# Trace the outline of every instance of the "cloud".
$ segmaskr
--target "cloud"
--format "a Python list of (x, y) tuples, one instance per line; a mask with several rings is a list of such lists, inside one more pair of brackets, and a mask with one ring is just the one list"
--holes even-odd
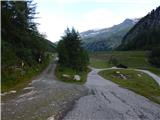
[[(107, 28), (120, 23), (126, 18), (133, 18), (135, 14), (129, 11), (130, 12), (120, 13), (118, 14), (108, 9), (96, 9), (87, 12), (81, 15), (81, 16), (78, 20), (73, 18), (77, 16), (72, 16), (72, 17), (65, 14), (59, 14), (55, 12), (49, 13), (51, 12), (45, 13), (46, 12), (40, 13), (41, 18), (36, 21), (41, 24), (39, 26), (39, 31), (43, 33), (46, 32), (47, 38), (52, 41), (58, 41), (63, 34), (65, 29), (68, 27), (74, 27), (80, 32), (85, 31), (91, 29)], [(136, 15), (137, 17), (141, 17), (145, 15), (147, 13), (143, 11), (132, 11), (137, 14)]]
[(148, 4), (153, 2), (154, 1), (158, 1), (156, 0), (95, 0), (95, 2), (100, 3), (122, 3), (127, 4), (125, 3), (136, 4)]
[(44, 13), (39, 15), (42, 16), (41, 18), (36, 21), (37, 22), (41, 24), (38, 27), (39, 31), (42, 33), (46, 33), (48, 39), (52, 41), (58, 41), (63, 34), (63, 32), (66, 28), (69, 23), (70, 25), (70, 21), (66, 19), (67, 18), (62, 15), (59, 15), (55, 13), (50, 14), (48, 13)]
[[(40, 23), (39, 27), (38, 27), (40, 32), (45, 33), (46, 33), (48, 39), (52, 41), (58, 41), (63, 34), (63, 33), (67, 26), (70, 27), (74, 26), (75, 28), (76, 29), (80, 32), (91, 29), (100, 28), (110, 27), (113, 25), (121, 23), (125, 18), (143, 17), (144, 16), (149, 12), (156, 6), (158, 6), (158, 4), (157, 0), (52, 0), (33, 0), (38, 3), (38, 9), (37, 11), (41, 13), (37, 16), (39, 16), (42, 18), (36, 20), (36, 22)], [(90, 8), (90, 7), (95, 4), (88, 4), (89, 8), (84, 11), (82, 9), (82, 12), (78, 14), (74, 14), (78, 11), (80, 11), (78, 5), (80, 4), (77, 4), (77, 8), (73, 7), (72, 4), (76, 3), (105, 3), (102, 5), (106, 5), (106, 7), (99, 7), (98, 5), (93, 7), (95, 8)], [(73, 9), (73, 11), (69, 11), (68, 9)], [(121, 4), (118, 3), (125, 3), (120, 6), (119, 5)], [(107, 4), (107, 3), (111, 3), (112, 4)], [(152, 3), (151, 5), (149, 4)], [(57, 7), (52, 7), (55, 6)]]
[(82, 19), (82, 20), (77, 23), (77, 27), (78, 27), (80, 31), (88, 30), (89, 29), (100, 28), (109, 27), (116, 23), (120, 22), (120, 19), (111, 11), (107, 9), (95, 9), (97, 10), (90, 11), (85, 14), (84, 15)]
[(157, 2), (157, 0), (55, 0), (55, 3), (62, 4), (69, 4), (73, 3), (71, 4), (78, 3), (123, 3), (126, 4), (124, 3), (137, 4), (149, 4), (155, 2)]

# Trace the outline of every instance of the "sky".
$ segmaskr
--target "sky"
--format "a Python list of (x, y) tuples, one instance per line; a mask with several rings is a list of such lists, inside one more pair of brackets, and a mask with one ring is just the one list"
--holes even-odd
[(149, 13), (152, 9), (156, 9), (160, 4), (160, 0), (33, 0), (36, 4), (37, 2), (37, 7), (36, 11), (40, 13), (35, 16), (39, 18), (35, 20), (35, 21), (40, 24), (38, 25), (38, 29), (40, 33), (45, 34), (47, 39), (53, 42), (59, 41), (64, 34), (64, 29), (65, 31), (67, 27), (71, 28), (73, 27), (80, 32), (86, 31), (90, 29), (97, 29), (110, 27), (114, 25), (118, 24), (122, 22), (127, 18), (133, 19), (136, 18), (140, 18), (144, 16)]

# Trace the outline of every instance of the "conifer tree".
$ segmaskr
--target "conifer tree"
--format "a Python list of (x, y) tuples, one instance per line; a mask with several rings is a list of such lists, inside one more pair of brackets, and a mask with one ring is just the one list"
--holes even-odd
[(65, 66), (78, 70), (82, 70), (87, 66), (88, 62), (89, 61), (87, 52), (83, 49), (81, 41), (81, 38), (78, 32), (73, 28), (70, 30), (68, 27), (65, 31), (64, 37), (63, 35), (62, 38), (59, 43), (57, 48), (58, 50), (59, 59), (59, 63), (64, 66)]

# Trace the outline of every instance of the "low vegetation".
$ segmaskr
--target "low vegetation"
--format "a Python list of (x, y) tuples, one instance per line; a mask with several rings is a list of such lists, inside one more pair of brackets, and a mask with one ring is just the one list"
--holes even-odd
[[(56, 70), (57, 79), (58, 78), (66, 82), (84, 82), (86, 78), (88, 69), (87, 70), (88, 61), (89, 63), (89, 58), (87, 52), (83, 49), (80, 36), (78, 32), (77, 33), (73, 27), (71, 31), (68, 27), (67, 30), (66, 29), (65, 34), (59, 42), (57, 47), (58, 57), (59, 58), (58, 63)], [(75, 75), (77, 75), (78, 79), (81, 79), (79, 80), (74, 80)]]
[(99, 74), (103, 77), (108, 80), (110, 80), (118, 84), (123, 87), (131, 90), (137, 93), (146, 97), (151, 100), (160, 104), (160, 97), (159, 99), (160, 93), (160, 88), (159, 86), (151, 77), (144, 73), (136, 71), (124, 69), (120, 69), (122, 70), (109, 70), (101, 71)]
[(159, 21), (160, 17), (160, 6), (159, 6), (154, 10), (153, 10), (145, 16), (139, 20), (139, 22), (133, 27), (131, 29), (124, 37), (121, 44), (118, 48), (120, 50), (153, 50), (151, 49), (159, 47), (160, 43), (160, 25)]
[(55, 48), (54, 44), (45, 39), (45, 36), (39, 33), (37, 29), (37, 23), (34, 22), (36, 11), (36, 4), (29, 0), (30, 1), (2, 1), (1, 4), (1, 9), (2, 13), (1, 18), (1, 22), (3, 23), (1, 27), (1, 33), (2, 37), (1, 42), (1, 57), (2, 55), (1, 62), (1, 68), (2, 72), (1, 74), (2, 92), (6, 91), (14, 87), (27, 80), (28, 80), (41, 71), (42, 71), (49, 61), (49, 57), (48, 52), (55, 52)]
[(3, 80), (1, 82), (1, 91), (4, 92), (11, 90), (18, 90), (26, 86), (32, 79), (34, 77), (41, 73), (47, 66), (51, 60), (52, 58), (53, 57), (49, 56), (48, 57), (43, 63), (35, 65), (36, 66), (31, 67), (24, 65), (24, 67), (23, 68), (19, 67), (15, 68), (16, 67), (11, 67), (7, 69), (4, 71), (2, 71), (2, 76), (1, 76)]
[(149, 55), (149, 62), (153, 65), (160, 68), (160, 46), (156, 48), (153, 48)]
[[(55, 72), (56, 77), (60, 80), (64, 82), (72, 83), (76, 83), (81, 84), (85, 83), (87, 79), (87, 75), (90, 70), (87, 68), (85, 70), (81, 71), (77, 71), (73, 69), (58, 65), (57, 66)], [(74, 77), (76, 75), (80, 76), (80, 80), (75, 80)]]
[(99, 68), (105, 68), (109, 67), (116, 66), (119, 64), (121, 64), (127, 66), (128, 68), (132, 68), (145, 69), (150, 71), (158, 75), (160, 75), (160, 69), (155, 67), (151, 65), (148, 59), (149, 52), (147, 51), (110, 51), (106, 52), (102, 52), (90, 53), (90, 64), (92, 67)]

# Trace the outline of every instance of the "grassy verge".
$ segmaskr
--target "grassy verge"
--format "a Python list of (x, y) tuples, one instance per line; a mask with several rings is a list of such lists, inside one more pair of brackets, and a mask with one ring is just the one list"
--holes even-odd
[(110, 61), (111, 58), (115, 58), (117, 60), (118, 64), (122, 64), (130, 68), (146, 69), (158, 75), (160, 75), (160, 69), (154, 67), (150, 65), (147, 59), (148, 51), (109, 51), (107, 52), (102, 52), (90, 53), (90, 64), (92, 67), (99, 68), (105, 68), (114, 66), (116, 65), (113, 65)]
[[(73, 83), (82, 84), (86, 82), (88, 72), (90, 71), (87, 67), (86, 70), (80, 71), (76, 71), (70, 68), (65, 67), (63, 66), (57, 65), (55, 72), (56, 77), (60, 80), (64, 82), (71, 83)], [(80, 80), (78, 81), (74, 80), (74, 75), (79, 75), (80, 76)], [(68, 75), (68, 77), (63, 77), (64, 73), (66, 75)]]
[(158, 75), (159, 77), (160, 75), (160, 67), (159, 69), (154, 67), (150, 67), (146, 69)]
[(91, 53), (90, 56), (91, 60), (90, 63), (98, 63), (100, 61), (101, 63), (105, 63), (107, 67), (108, 65), (110, 66), (114, 66), (110, 61), (111, 57), (116, 59), (119, 64), (123, 64), (129, 67), (134, 68), (146, 68), (151, 66), (149, 64), (146, 57), (147, 53), (148, 52), (142, 51), (111, 51), (107, 52), (103, 52)]
[(49, 63), (52, 58), (53, 57), (49, 56), (48, 59), (45, 60), (42, 64), (38, 64), (32, 67), (27, 67), (29, 66), (22, 68), (24, 69), (12, 70), (14, 69), (9, 69), (5, 70), (2, 76), (3, 82), (1, 82), (1, 92), (6, 92), (12, 90), (18, 90), (26, 86), (33, 78), (39, 74), (47, 67)]
[(106, 68), (114, 66), (110, 64), (106, 61), (102, 59), (90, 58), (90, 66), (94, 67), (95, 68)]
[[(110, 80), (118, 84), (123, 87), (131, 90), (155, 102), (160, 104), (160, 88), (159, 86), (151, 77), (144, 73), (136, 71), (123, 69), (121, 70), (109, 70), (101, 71), (99, 74), (106, 79)], [(126, 77), (125, 79), (120, 76), (120, 74), (121, 74)]]

